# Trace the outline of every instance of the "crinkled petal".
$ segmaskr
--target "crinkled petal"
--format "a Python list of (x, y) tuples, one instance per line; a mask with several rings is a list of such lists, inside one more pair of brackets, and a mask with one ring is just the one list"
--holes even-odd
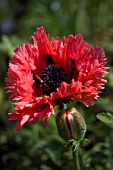
[[(9, 113), (10, 118), (8, 119), (10, 120), (14, 120), (18, 121), (16, 125), (16, 129), (18, 130), (21, 129), (24, 124), (28, 121), (30, 121), (31, 124), (33, 124), (42, 120), (43, 118), (48, 119), (48, 117), (52, 114), (54, 114), (54, 110), (53, 109), (55, 105), (55, 103), (51, 102), (49, 102), (48, 98), (45, 96), (41, 98), (37, 98), (37, 99), (34, 103), (30, 104), (26, 104), (25, 106), (21, 107), (17, 107), (14, 111), (13, 113)], [(46, 124), (47, 126), (47, 123)]]
[[(34, 87), (33, 73), (32, 73), (36, 68), (35, 62), (36, 64), (38, 61), (38, 50), (37, 50), (32, 46), (34, 45), (29, 44), (25, 44), (20, 46), (14, 51), (14, 55), (9, 64), (9, 68), (8, 70), (7, 77), (5, 80), (7, 83), (6, 87), (8, 90), (8, 92), (12, 93), (11, 99), (18, 100), (18, 104), (20, 101), (20, 105), (29, 102), (30, 104), (33, 100), (33, 97), (37, 95), (37, 96), (40, 96), (41, 93), (39, 89)], [(37, 91), (37, 94), (36, 93)]]
[(32, 38), (34, 45), (35, 48), (38, 48), (39, 52), (39, 56), (41, 56), (37, 59), (40, 60), (35, 64), (37, 64), (37, 68), (39, 68), (38, 71), (39, 76), (40, 76), (43, 70), (46, 66), (46, 62), (45, 58), (47, 55), (51, 55), (52, 58), (53, 54), (53, 50), (51, 45), (49, 41), (49, 34), (46, 34), (45, 29), (44, 31), (44, 27), (38, 27), (36, 31), (32, 37)]
[[(24, 124), (28, 121), (32, 124), (38, 122), (44, 118), (47, 127), (47, 120), (50, 115), (55, 113), (54, 112), (53, 108), (60, 102), (66, 99), (82, 102), (87, 106), (94, 105), (94, 99), (97, 99), (106, 82), (103, 78), (103, 76), (106, 72), (107, 67), (105, 67), (106, 61), (104, 50), (101, 48), (96, 46), (92, 47), (85, 42), (83, 36), (79, 34), (75, 36), (70, 34), (68, 38), (63, 37), (61, 40), (57, 37), (49, 40), (49, 34), (46, 34), (44, 27), (39, 27), (36, 31), (32, 37), (33, 44), (27, 44), (21, 45), (14, 50), (14, 55), (10, 62), (6, 80), (8, 92), (12, 94), (11, 97), (14, 101), (15, 108), (14, 112), (9, 114), (10, 120), (14, 120), (18, 121), (15, 129), (21, 129)], [(70, 80), (70, 84), (65, 83), (67, 82), (62, 82), (56, 90), (56, 91), (51, 93), (50, 96), (46, 96), (43, 91), (42, 84), (43, 80), (41, 79), (43, 70), (49, 65), (47, 56), (49, 56), (54, 64), (63, 69), (68, 75)]]

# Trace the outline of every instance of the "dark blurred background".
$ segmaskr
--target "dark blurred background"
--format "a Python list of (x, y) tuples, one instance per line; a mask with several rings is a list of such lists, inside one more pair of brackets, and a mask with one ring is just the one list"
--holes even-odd
[(34, 0), (0, 0), (0, 170), (25, 170), (23, 169), (31, 170), (69, 170), (73, 169), (73, 163), (70, 149), (64, 149), (65, 141), (62, 140), (58, 134), (55, 122), (55, 116), (51, 116), (49, 120), (49, 128), (46, 129), (43, 121), (31, 126), (28, 124), (24, 126), (22, 130), (16, 131), (14, 127), (15, 122), (9, 122), (7, 113), (13, 111), (13, 107), (4, 88), (4, 80), (8, 67), (9, 60), (13, 55), (13, 50), (19, 45), (30, 41), (29, 37), (36, 31), (36, 27), (43, 25), (46, 29), (46, 31), (51, 33), (51, 37), (56, 36), (62, 37), (63, 35), (67, 36), (70, 34), (82, 33), (86, 41), (93, 45), (98, 45), (104, 48), (109, 66), (110, 66), (110, 74), (105, 76), (108, 81), (106, 88), (100, 96), (102, 97), (94, 103), (96, 104), (92, 107), (88, 108), (78, 102), (77, 106), (78, 110), (83, 114), (87, 123), (87, 130), (86, 137), (90, 139), (91, 143), (86, 147), (80, 150), (81, 166), (83, 170), (113, 170), (113, 130), (100, 122), (96, 118), (96, 114), (102, 112), (108, 112), (113, 113), (113, 0), (40, 0), (42, 1)]

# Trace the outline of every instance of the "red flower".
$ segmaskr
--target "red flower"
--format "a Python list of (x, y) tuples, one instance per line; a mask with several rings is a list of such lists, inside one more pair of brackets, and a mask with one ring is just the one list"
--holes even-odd
[(67, 99), (71, 99), (77, 102), (78, 101), (83, 103), (87, 106), (93, 105), (94, 99), (98, 99), (98, 94), (103, 87), (106, 82), (102, 77), (106, 72), (105, 61), (105, 55), (103, 49), (97, 46), (91, 47), (84, 41), (83, 36), (79, 34), (75, 36), (70, 34), (67, 40), (64, 36), (61, 40), (58, 38), (53, 38), (49, 40), (49, 34), (46, 34), (43, 27), (39, 27), (32, 38), (34, 44), (25, 44), (21, 45), (14, 51), (14, 55), (9, 64), (8, 74), (6, 79), (8, 92), (12, 93), (11, 97), (15, 102), (16, 108), (13, 113), (10, 113), (10, 120), (17, 120), (18, 122), (15, 129), (20, 129), (28, 121), (34, 123), (38, 122), (43, 118), (47, 119), (53, 111), (54, 106), (58, 104), (58, 102)]

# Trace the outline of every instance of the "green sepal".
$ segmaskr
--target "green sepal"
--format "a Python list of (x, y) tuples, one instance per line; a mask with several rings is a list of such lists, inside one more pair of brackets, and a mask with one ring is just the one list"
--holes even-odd
[(81, 140), (80, 145), (85, 147), (86, 146), (91, 142), (90, 139), (84, 138), (85, 139)]
[(78, 150), (79, 146), (83, 146), (84, 147), (88, 145), (91, 141), (89, 139), (85, 138), (79, 141), (73, 140), (75, 139), (68, 140), (65, 146), (65, 148), (70, 147), (72, 147), (73, 152), (76, 151), (77, 148)]
[(80, 143), (80, 141), (77, 141), (73, 139), (69, 140), (68, 140), (65, 146), (65, 148), (72, 146), (70, 147), (72, 147), (72, 151), (75, 152), (77, 148), (78, 150)]
[[(76, 109), (76, 108), (73, 107), (65, 110), (63, 110), (63, 109), (59, 111), (59, 112), (56, 117), (56, 122), (58, 130), (59, 133), (62, 138), (67, 141), (73, 139), (77, 140), (75, 141), (80, 141), (84, 138), (86, 130), (86, 125), (85, 121), (83, 117)], [(68, 123), (67, 121), (68, 118)]]

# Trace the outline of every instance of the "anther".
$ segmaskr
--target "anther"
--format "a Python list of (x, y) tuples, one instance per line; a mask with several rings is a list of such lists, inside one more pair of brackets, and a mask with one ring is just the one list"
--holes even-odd
[(70, 83), (70, 79), (68, 73), (65, 72), (64, 69), (57, 66), (53, 64), (52, 65), (48, 65), (43, 71), (41, 77), (42, 81), (43, 79), (42, 85), (43, 93), (47, 95), (50, 95), (51, 92), (55, 92), (58, 87), (60, 86), (61, 82), (67, 82), (68, 84)]

